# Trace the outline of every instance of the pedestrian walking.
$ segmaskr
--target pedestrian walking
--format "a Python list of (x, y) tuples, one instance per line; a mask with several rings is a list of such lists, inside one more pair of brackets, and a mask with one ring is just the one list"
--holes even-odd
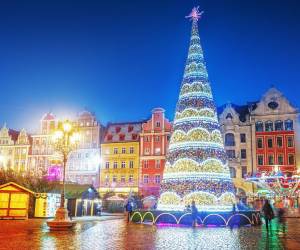
[(132, 211), (132, 206), (130, 201), (128, 199), (126, 206), (125, 205), (126, 217), (127, 223), (131, 222), (130, 221), (130, 215)]
[(281, 226), (283, 234), (284, 232), (285, 234), (286, 228), (286, 223), (285, 212), (285, 208), (281, 207), (278, 210), (278, 221)]
[(197, 223), (197, 220), (198, 210), (195, 204), (195, 201), (192, 201), (191, 209), (192, 217), (192, 226), (195, 227), (196, 227)]
[(271, 221), (274, 217), (274, 212), (269, 202), (270, 201), (266, 199), (264, 205), (262, 209), (262, 211), (264, 215), (267, 232), (269, 230), (269, 226), (271, 226)]

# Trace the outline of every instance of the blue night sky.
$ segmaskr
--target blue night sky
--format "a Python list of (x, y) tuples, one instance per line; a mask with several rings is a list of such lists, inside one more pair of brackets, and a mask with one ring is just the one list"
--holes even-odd
[(273, 84), (284, 93), (294, 106), (300, 107), (299, 93), (300, 89), (299, 59), (300, 55), (300, 1), (254, 0), (209, 0), (193, 1), (185, 0), (129, 1), (122, 0), (98, 1), (66, 1), (62, 0), (24, 1), (9, 0), (0, 2), (0, 82), (1, 88), (0, 111), (0, 124), (6, 122), (9, 127), (19, 129), (23, 127), (32, 131), (36, 129), (44, 112), (52, 111), (60, 117), (71, 117), (77, 112), (85, 108), (96, 113), (98, 120), (104, 124), (109, 121), (129, 121), (140, 120), (148, 117), (152, 108), (159, 106), (165, 108), (168, 116), (172, 120), (183, 72), (189, 43), (191, 22), (184, 18), (195, 5), (200, 5), (200, 9), (206, 11), (199, 25), (201, 41), (212, 87), (217, 106), (230, 101), (239, 104), (259, 99), (266, 90)]

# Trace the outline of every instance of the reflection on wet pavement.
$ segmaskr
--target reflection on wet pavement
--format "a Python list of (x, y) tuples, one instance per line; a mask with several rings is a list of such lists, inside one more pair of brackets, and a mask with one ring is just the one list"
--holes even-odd
[(82, 221), (78, 222), (75, 229), (70, 232), (49, 232), (44, 220), (12, 221), (0, 221), (0, 249), (107, 249), (223, 249), (300, 249), (300, 229), (299, 225), (300, 219), (288, 219), (287, 228), (287, 233), (283, 233), (282, 227), (274, 220), (271, 231), (267, 232), (264, 227), (245, 227), (232, 229), (228, 228), (204, 227), (195, 228), (174, 226), (157, 226), (134, 224), (127, 225), (122, 219), (114, 218), (101, 221)]

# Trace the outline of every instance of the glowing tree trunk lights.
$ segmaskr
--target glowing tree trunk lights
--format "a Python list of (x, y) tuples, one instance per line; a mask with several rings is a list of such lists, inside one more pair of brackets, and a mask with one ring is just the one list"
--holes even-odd
[(174, 122), (174, 129), (170, 142), (164, 174), (161, 186), (161, 193), (158, 205), (158, 209), (163, 210), (183, 210), (185, 206), (190, 205), (194, 200), (199, 210), (227, 210), (232, 209), (232, 204), (235, 200), (233, 183), (230, 177), (225, 150), (212, 94), (199, 37), (197, 21), (200, 19), (202, 12), (199, 13), (198, 8), (194, 8), (188, 17), (192, 19), (192, 30), (189, 50), (179, 97), (177, 104)]

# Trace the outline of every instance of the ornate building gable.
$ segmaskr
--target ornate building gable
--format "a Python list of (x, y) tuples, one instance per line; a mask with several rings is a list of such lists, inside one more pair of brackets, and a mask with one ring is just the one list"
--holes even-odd
[(6, 124), (4, 124), (0, 131), (0, 145), (14, 145), (14, 142), (9, 133), (9, 129), (6, 126)]
[(297, 111), (298, 112), (296, 108), (292, 106), (285, 96), (278, 90), (274, 87), (272, 87), (265, 93), (261, 99), (257, 104), (257, 108), (251, 112), (251, 115), (258, 116), (262, 115), (266, 116), (267, 115), (278, 115), (293, 114), (297, 114)]
[(29, 137), (26, 132), (25, 129), (22, 129), (19, 134), (16, 142), (17, 145), (28, 145), (30, 144)]
[(239, 124), (240, 122), (240, 115), (234, 108), (231, 103), (228, 103), (220, 114), (219, 117), (219, 121), (221, 125), (224, 124)]
[(171, 131), (171, 124), (167, 118), (165, 118), (165, 110), (162, 108), (154, 108), (152, 111), (152, 113), (151, 118), (142, 124), (142, 130), (144, 133), (153, 132), (154, 132), (155, 128), (157, 130)]

